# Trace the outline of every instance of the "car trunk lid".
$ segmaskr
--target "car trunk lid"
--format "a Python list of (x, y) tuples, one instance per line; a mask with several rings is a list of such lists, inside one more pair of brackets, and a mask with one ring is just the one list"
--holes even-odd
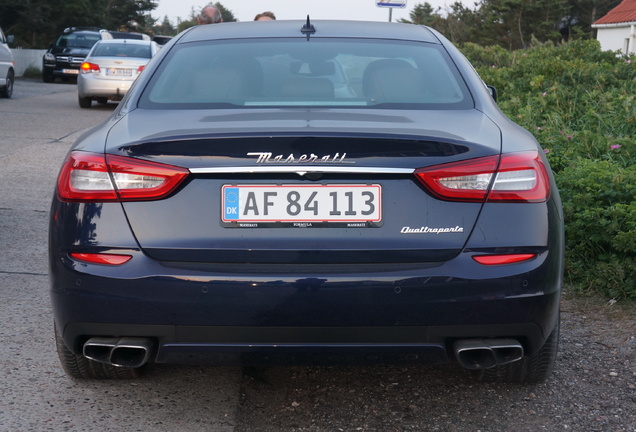
[[(432, 262), (446, 260), (459, 253), (475, 225), (482, 202), (452, 202), (436, 199), (417, 181), (413, 173), (416, 169), (455, 161), (500, 154), (499, 130), (478, 111), (466, 111), (460, 124), (456, 112), (389, 112), (275, 111), (236, 114), (230, 111), (212, 116), (199, 112), (185, 112), (168, 120), (173, 128), (148, 127), (148, 122), (161, 122), (162, 113), (139, 110), (126, 115), (110, 132), (114, 142), (122, 142), (123, 134), (130, 136), (129, 144), (106, 150), (110, 153), (186, 167), (192, 172), (186, 183), (169, 198), (150, 202), (127, 202), (123, 204), (131, 227), (144, 251), (156, 259), (233, 263), (339, 263)], [(317, 207), (351, 215), (323, 222), (321, 215), (312, 216)], [(238, 219), (228, 218), (227, 209), (232, 203), (232, 193), (242, 194), (242, 207), (237, 207)], [(455, 123), (452, 134), (439, 132), (439, 123)], [(292, 213), (303, 207), (307, 209), (298, 220)], [(262, 191), (282, 197), (270, 202)], [(268, 210), (276, 215), (263, 218)]]

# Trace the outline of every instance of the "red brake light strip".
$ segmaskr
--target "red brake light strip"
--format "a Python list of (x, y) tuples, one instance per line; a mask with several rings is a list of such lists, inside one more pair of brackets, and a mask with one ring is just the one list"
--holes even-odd
[(525, 261), (530, 260), (536, 257), (536, 254), (506, 254), (504, 255), (477, 255), (472, 257), (477, 263), (484, 265), (503, 265), (517, 263)]
[(90, 263), (94, 264), (111, 265), (121, 265), (129, 261), (133, 257), (129, 255), (110, 254), (100, 253), (70, 253), (69, 255), (74, 259), (81, 261)]

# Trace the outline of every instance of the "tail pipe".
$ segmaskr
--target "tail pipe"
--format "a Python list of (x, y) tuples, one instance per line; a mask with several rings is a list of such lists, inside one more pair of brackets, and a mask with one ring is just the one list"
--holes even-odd
[(453, 346), (455, 355), (462, 367), (471, 370), (476, 370), (487, 369), (521, 360), (524, 355), (524, 351), (523, 347), (517, 340), (511, 339), (467, 339), (456, 341)]
[(148, 362), (153, 347), (153, 343), (150, 339), (144, 338), (125, 337), (119, 338), (110, 338), (96, 337), (88, 340), (83, 347), (83, 355), (87, 358), (98, 362), (110, 364), (116, 367), (133, 368), (137, 368), (142, 366)]

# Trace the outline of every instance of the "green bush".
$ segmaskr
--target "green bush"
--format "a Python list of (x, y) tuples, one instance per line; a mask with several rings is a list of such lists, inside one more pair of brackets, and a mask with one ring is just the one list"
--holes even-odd
[(545, 150), (558, 184), (563, 202), (566, 226), (566, 278), (581, 292), (597, 292), (612, 298), (636, 298), (636, 58), (627, 58), (616, 53), (601, 51), (597, 41), (587, 40), (558, 45), (538, 44), (527, 50), (509, 52), (499, 47), (481, 47), (474, 44), (466, 44), (460, 48), (477, 69), (484, 81), (498, 88), (500, 108), (512, 119), (533, 133)]
[(636, 298), (636, 166), (624, 167), (619, 163), (609, 160), (593, 160), (579, 157), (559, 173), (558, 181), (563, 199), (564, 215), (566, 221), (567, 255), (567, 270), (569, 278), (575, 281), (578, 288), (584, 291), (598, 291), (613, 298)]
[(25, 78), (41, 78), (42, 74), (41, 69), (37, 67), (33, 66), (30, 66), (24, 71), (23, 76)]

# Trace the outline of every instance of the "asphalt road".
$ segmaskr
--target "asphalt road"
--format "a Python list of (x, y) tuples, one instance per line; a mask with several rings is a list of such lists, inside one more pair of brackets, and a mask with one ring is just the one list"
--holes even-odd
[(74, 84), (46, 84), (31, 80), (16, 80), (13, 99), (0, 99), (0, 384), (0, 431), (180, 431), (233, 431), (241, 376), (239, 368), (155, 367), (142, 379), (128, 382), (98, 381), (73, 381), (66, 376), (58, 362), (52, 330), (52, 316), (49, 298), (46, 254), (48, 213), (54, 182), (66, 152), (82, 131), (106, 119), (116, 105), (112, 103), (105, 106), (94, 104), (92, 109), (80, 109), (77, 100), (77, 90)]
[(633, 310), (601, 302), (583, 302), (563, 300), (561, 344), (554, 375), (545, 383), (537, 385), (487, 385), (474, 382), (470, 374), (452, 365), (369, 367), (280, 367), (253, 369), (153, 365), (142, 378), (130, 381), (75, 381), (64, 375), (55, 353), (48, 285), (46, 254), (48, 208), (57, 172), (69, 147), (82, 131), (107, 118), (116, 104), (79, 109), (75, 84), (45, 84), (32, 80), (17, 80), (13, 99), (0, 99), (0, 432), (45, 431), (162, 431), (277, 432), (397, 431), (492, 432), (581, 431), (636, 432), (636, 317)]

